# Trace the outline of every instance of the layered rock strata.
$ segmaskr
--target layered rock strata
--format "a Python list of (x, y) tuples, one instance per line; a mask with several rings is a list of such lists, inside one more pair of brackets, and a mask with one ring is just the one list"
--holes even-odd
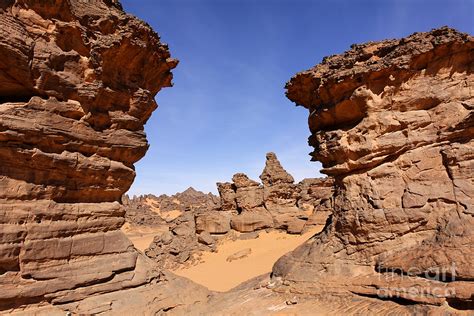
[(309, 110), (310, 143), (315, 149), (311, 156), (324, 164), (322, 172), (334, 177), (336, 186), (332, 220), (323, 232), (277, 262), (273, 270), (273, 278), (283, 278), (285, 284), (302, 292), (317, 294), (336, 292), (352, 293), (409, 304), (448, 305), (457, 310), (473, 309), (474, 277), (474, 249), (473, 245), (474, 211), (474, 38), (449, 28), (443, 28), (424, 33), (416, 33), (406, 38), (356, 45), (343, 54), (327, 57), (319, 65), (292, 78), (287, 85), (287, 95), (289, 99)]
[(119, 201), (130, 186), (135, 176), (133, 164), (143, 157), (148, 147), (143, 127), (157, 105), (153, 98), (160, 89), (171, 85), (171, 71), (178, 63), (171, 58), (167, 48), (148, 25), (124, 13), (117, 1), (95, 1), (63, 0), (47, 1), (13, 0), (0, 2), (0, 261), (0, 310), (38, 302), (60, 304), (77, 301), (95, 294), (136, 287), (157, 278), (158, 273), (151, 268), (147, 259), (138, 253), (119, 229), (124, 223), (124, 210)]

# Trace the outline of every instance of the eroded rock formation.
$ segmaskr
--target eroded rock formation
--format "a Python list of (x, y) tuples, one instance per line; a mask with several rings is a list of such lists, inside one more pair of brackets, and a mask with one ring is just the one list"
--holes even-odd
[(313, 158), (323, 163), (323, 172), (335, 178), (336, 190), (332, 220), (323, 232), (277, 262), (273, 271), (274, 278), (282, 277), (286, 285), (299, 291), (321, 295), (335, 292), (356, 293), (360, 295), (406, 302), (439, 305), (446, 303), (454, 309), (473, 309), (474, 277), (474, 202), (474, 38), (448, 28), (442, 28), (425, 33), (417, 33), (402, 39), (355, 45), (344, 54), (327, 57), (316, 67), (296, 75), (286, 86), (289, 99), (309, 109), (310, 143), (314, 148)]
[(164, 194), (157, 197), (152, 194), (143, 195), (131, 198), (127, 195), (123, 196), (122, 200), (126, 210), (126, 218), (127, 222), (133, 225), (155, 226), (171, 222), (186, 211), (190, 211), (194, 213), (198, 213), (209, 212), (220, 207), (220, 199), (211, 193), (206, 194), (191, 187), (184, 191), (170, 196)]
[(127, 226), (123, 229), (129, 237), (133, 239), (138, 232), (139, 236), (141, 228), (153, 230), (156, 235), (146, 251), (146, 255), (154, 260), (160, 268), (176, 269), (176, 265), (192, 265), (198, 261), (200, 252), (215, 250), (216, 240), (209, 234), (224, 234), (230, 230), (230, 220), (221, 215), (225, 212), (219, 212), (219, 198), (211, 193), (206, 194), (191, 187), (184, 191), (170, 196), (164, 194), (159, 196), (150, 194), (129, 198), (126, 194), (123, 198), (126, 215)]
[(157, 106), (153, 98), (161, 88), (171, 86), (171, 71), (178, 63), (171, 58), (167, 48), (148, 25), (123, 12), (117, 1), (95, 1), (63, 0), (47, 1), (13, 0), (0, 2), (0, 257), (0, 310), (38, 302), (60, 304), (77, 301), (95, 294), (136, 287), (158, 279), (159, 273), (150, 266), (150, 261), (138, 253), (119, 229), (124, 223), (124, 209), (119, 202), (122, 194), (128, 190), (135, 176), (133, 164), (143, 157), (148, 147), (143, 126)]
[(191, 188), (183, 192), (170, 196), (162, 195), (158, 197), (149, 194), (131, 199), (125, 196), (124, 200), (127, 222), (137, 227), (141, 226), (160, 227), (159, 231), (145, 253), (163, 268), (174, 268), (178, 265), (192, 265), (199, 262), (201, 253), (205, 251), (214, 251), (219, 241), (238, 238), (258, 238), (258, 230), (271, 229), (283, 230), (292, 234), (299, 234), (315, 225), (324, 225), (332, 210), (333, 180), (329, 178), (308, 178), (294, 185), (294, 179), (281, 165), (274, 153), (267, 153), (265, 168), (261, 176), (263, 185), (241, 173), (234, 174), (232, 183), (217, 183), (220, 199), (210, 193), (206, 194)]
[(274, 153), (267, 153), (265, 167), (260, 177), (262, 184), (248, 178), (245, 174), (239, 173), (234, 175), (232, 183), (217, 183), (221, 199), (222, 208), (234, 214), (231, 220), (232, 229), (242, 232), (249, 232), (261, 229), (272, 228), (284, 230), (290, 233), (301, 233), (309, 225), (324, 224), (331, 211), (333, 188), (333, 182), (331, 178), (318, 179), (314, 178), (306, 179), (296, 185), (293, 178), (282, 166)]

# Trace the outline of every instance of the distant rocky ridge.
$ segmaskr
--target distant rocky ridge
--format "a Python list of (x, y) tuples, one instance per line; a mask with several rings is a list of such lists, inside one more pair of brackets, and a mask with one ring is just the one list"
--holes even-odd
[[(306, 179), (294, 185), (294, 179), (281, 165), (274, 153), (268, 153), (264, 170), (261, 175), (262, 184), (248, 178), (245, 174), (240, 173), (233, 175), (233, 182), (217, 183), (219, 198), (210, 193), (206, 194), (191, 188), (171, 196), (163, 195), (157, 197), (150, 194), (132, 198), (125, 195), (123, 201), (126, 211), (126, 221), (133, 225), (151, 226), (156, 225), (166, 226), (165, 232), (156, 236), (153, 242), (145, 252), (150, 257), (157, 261), (160, 266), (166, 268), (176, 267), (176, 264), (193, 264), (198, 262), (200, 251), (213, 251), (220, 238), (235, 238), (240, 233), (251, 233), (266, 229), (278, 229), (293, 234), (299, 234), (314, 225), (324, 225), (332, 210), (333, 181), (329, 178), (319, 179)], [(248, 236), (258, 237), (258, 234)]]
[(122, 196), (122, 202), (126, 210), (125, 218), (128, 223), (136, 225), (153, 226), (169, 222), (178, 217), (186, 211), (190, 210), (194, 212), (199, 212), (203, 210), (213, 210), (218, 208), (220, 204), (219, 198), (211, 193), (206, 194), (191, 187), (184, 191), (170, 196), (164, 194), (159, 196), (149, 194), (131, 198), (127, 195)]

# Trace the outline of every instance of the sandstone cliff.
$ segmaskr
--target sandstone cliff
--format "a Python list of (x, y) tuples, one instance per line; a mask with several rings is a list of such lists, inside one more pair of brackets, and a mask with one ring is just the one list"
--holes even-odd
[(59, 0), (49, 1), (17, 0), (0, 2), (0, 305), (0, 310), (40, 302), (59, 304), (77, 301), (95, 294), (136, 287), (158, 278), (159, 274), (150, 267), (150, 262), (137, 252), (120, 230), (124, 222), (124, 209), (119, 202), (122, 194), (128, 190), (135, 176), (133, 164), (143, 157), (148, 147), (143, 127), (157, 105), (153, 98), (161, 88), (171, 86), (171, 71), (177, 64), (157, 35), (148, 25), (123, 12), (117, 1), (99, 1)]
[(314, 148), (313, 159), (323, 162), (323, 172), (335, 178), (336, 188), (333, 217), (323, 232), (277, 262), (273, 272), (274, 278), (282, 278), (287, 287), (318, 295), (333, 293), (355, 293), (359, 295), (392, 300), (406, 304), (420, 303), (434, 305), (448, 304), (455, 309), (473, 309), (474, 277), (474, 140), (474, 38), (448, 28), (442, 28), (425, 33), (416, 33), (404, 39), (354, 45), (344, 54), (327, 57), (318, 66), (294, 76), (287, 85), (287, 95), (289, 99), (309, 110), (310, 143)]

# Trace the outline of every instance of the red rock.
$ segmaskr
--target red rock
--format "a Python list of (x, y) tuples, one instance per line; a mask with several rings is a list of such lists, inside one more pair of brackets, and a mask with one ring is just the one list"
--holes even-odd
[(282, 277), (285, 283), (301, 292), (317, 294), (340, 293), (357, 293), (366, 296), (408, 300), (413, 303), (440, 305), (446, 303), (456, 309), (473, 309), (472, 298), (465, 294), (473, 285), (474, 270), (471, 263), (474, 256), (472, 244), (474, 222), (472, 209), (474, 205), (473, 160), (473, 97), (470, 90), (474, 83), (474, 38), (448, 28), (442, 28), (425, 33), (416, 33), (403, 39), (355, 45), (346, 53), (325, 58), (321, 64), (292, 78), (287, 85), (287, 97), (309, 109), (310, 143), (315, 149), (311, 156), (323, 164), (323, 173), (334, 176), (336, 188), (332, 219), (323, 232), (281, 259), (274, 265), (273, 274), (275, 278)]
[[(333, 180), (329, 178), (325, 179), (306, 179), (300, 183), (294, 184), (294, 179), (281, 165), (274, 153), (267, 153), (265, 167), (260, 177), (262, 184), (248, 178), (245, 174), (239, 173), (233, 176), (233, 183), (218, 183), (221, 200), (222, 210), (230, 210), (233, 214), (237, 213), (232, 219), (231, 225), (233, 229), (243, 232), (249, 232), (256, 229), (272, 228), (299, 233), (309, 226), (324, 223), (332, 211)], [(258, 213), (254, 216), (249, 214)], [(307, 222), (310, 217), (311, 221)]]
[(274, 185), (280, 183), (293, 183), (294, 179), (281, 165), (275, 153), (271, 152), (266, 154), (266, 164), (264, 169), (260, 177), (264, 186), (269, 186)]
[(217, 183), (218, 193), (219, 191), (221, 205), (221, 209), (224, 211), (229, 211), (235, 213), (237, 213), (237, 208), (235, 195), (236, 189), (233, 183), (227, 182), (223, 183)]
[(196, 232), (200, 233), (204, 231), (213, 234), (223, 234), (227, 233), (230, 229), (230, 214), (225, 214), (228, 212), (218, 211), (208, 211), (200, 214), (196, 216)]
[[(124, 296), (122, 290), (132, 288), (143, 294), (152, 281), (156, 283), (162, 273), (148, 259), (136, 250), (119, 229), (124, 223), (124, 209), (120, 202), (121, 197), (129, 188), (135, 176), (134, 165), (145, 153), (148, 147), (143, 127), (157, 105), (154, 98), (158, 90), (171, 85), (171, 71), (178, 63), (171, 58), (167, 47), (147, 24), (123, 12), (118, 2), (108, 0), (90, 1), (68, 0), (41, 1), (15, 0), (0, 3), (0, 283), (0, 311), (26, 304), (72, 304), (98, 294), (111, 293), (115, 301)], [(159, 297), (159, 301), (171, 294), (161, 281), (154, 289), (155, 293), (144, 294), (143, 306)], [(104, 296), (94, 304), (116, 309)], [(78, 308), (78, 313), (84, 313), (84, 309)], [(161, 307), (168, 308), (169, 302)]]
[(250, 248), (246, 248), (231, 255), (227, 257), (226, 261), (229, 262), (230, 262), (248, 257), (252, 252), (252, 249)]
[(251, 212), (245, 212), (241, 214), (231, 217), (231, 227), (235, 230), (241, 232), (252, 232), (254, 231), (273, 227), (273, 220), (270, 214), (266, 210), (262, 208), (262, 209)]
[(211, 245), (215, 243), (215, 239), (207, 232), (203, 232), (199, 234), (198, 239), (199, 242), (206, 245)]

